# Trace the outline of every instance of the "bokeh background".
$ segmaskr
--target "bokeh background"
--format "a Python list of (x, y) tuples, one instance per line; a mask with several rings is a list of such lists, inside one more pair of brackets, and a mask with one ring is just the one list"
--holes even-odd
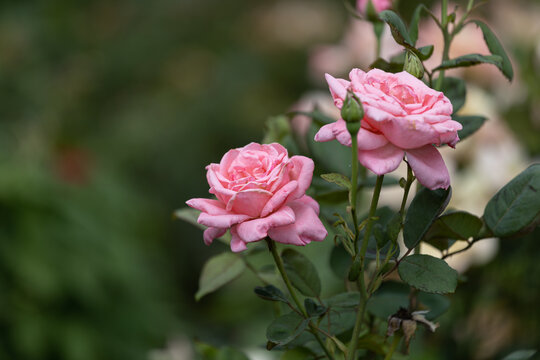
[[(194, 359), (193, 342), (240, 347), (253, 358), (264, 359), (270, 356), (264, 349), (265, 327), (273, 312), (251, 292), (257, 278), (247, 273), (221, 291), (194, 302), (199, 273), (205, 260), (226, 249), (223, 245), (204, 246), (200, 229), (173, 219), (171, 214), (189, 198), (207, 196), (204, 166), (217, 161), (229, 149), (262, 139), (267, 119), (291, 109), (303, 97), (303, 107), (316, 97), (324, 105), (326, 93), (323, 74), (345, 75), (352, 66), (365, 68), (374, 60), (371, 28), (348, 15), (341, 1), (333, 0), (152, 0), (85, 1), (41, 0), (0, 2), (0, 359), (25, 360), (83, 360)], [(496, 70), (481, 65), (456, 74), (468, 79), (468, 102), (462, 111), (490, 117), (484, 129), (453, 152), (445, 155), (453, 176), (455, 205), (479, 215), (490, 196), (540, 155), (540, 2), (493, 0), (474, 13), (493, 27), (510, 54), (517, 74), (511, 86)], [(538, 229), (524, 239), (495, 241), (455, 264), (465, 276), (436, 335), (418, 336), (413, 345), (417, 359), (498, 359), (515, 349), (540, 347), (540, 233)], [(482, 51), (481, 33), (472, 25), (453, 47), (454, 55)], [(325, 244), (307, 250), (320, 264), (325, 280), (338, 281), (329, 271)], [(426, 20), (422, 25), (420, 41), (441, 47), (435, 28)], [(396, 6), (406, 20), (420, 1), (402, 1)], [(398, 50), (387, 36), (382, 53), (387, 56)], [(423, 1), (436, 10), (436, 1)]]

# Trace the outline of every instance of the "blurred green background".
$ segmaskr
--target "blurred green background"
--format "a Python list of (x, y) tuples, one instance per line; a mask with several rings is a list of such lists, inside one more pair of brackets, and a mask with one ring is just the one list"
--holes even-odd
[[(178, 355), (189, 348), (182, 339), (197, 339), (217, 346), (232, 345), (255, 348), (264, 344), (264, 327), (273, 315), (268, 306), (251, 293), (257, 279), (245, 275), (225, 289), (194, 303), (201, 266), (208, 257), (226, 249), (223, 245), (204, 246), (201, 230), (172, 219), (172, 212), (190, 198), (207, 196), (204, 166), (217, 161), (229, 149), (262, 139), (266, 117), (286, 111), (307, 90), (325, 87), (321, 80), (313, 80), (308, 71), (309, 57), (314, 45), (338, 43), (351, 20), (338, 0), (231, 0), (227, 1), (163, 0), (73, 1), (63, 0), (36, 1), (2, 1), (0, 9), (0, 359), (25, 360), (146, 359), (163, 355), (156, 349), (176, 349)], [(486, 267), (471, 270), (466, 285), (459, 289), (445, 329), (428, 338), (431, 359), (477, 359), (479, 342), (455, 335), (477, 308), (509, 313), (513, 326), (507, 339), (492, 355), (531, 345), (540, 331), (538, 264), (532, 253), (540, 253), (537, 233), (518, 243), (505, 241), (497, 258)], [(511, 36), (495, 25), (518, 70), (521, 95), (501, 110), (529, 157), (540, 154), (538, 107), (540, 67), (538, 44)], [(406, 19), (419, 1), (400, 1), (399, 9)], [(536, 1), (515, 1), (513, 7), (539, 10)], [(328, 258), (323, 244), (310, 250), (322, 263)], [(479, 13), (489, 19), (501, 1), (493, 1)], [(495, 99), (499, 90), (490, 82), (478, 84)]]

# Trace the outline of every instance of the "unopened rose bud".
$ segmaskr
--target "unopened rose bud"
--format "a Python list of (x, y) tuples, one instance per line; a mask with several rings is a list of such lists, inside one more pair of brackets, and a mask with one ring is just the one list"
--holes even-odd
[(410, 51), (407, 51), (406, 53), (404, 66), (404, 70), (419, 79), (422, 79), (424, 75), (424, 68), (422, 63), (420, 60), (417, 55)]
[(364, 110), (361, 102), (355, 94), (350, 91), (348, 91), (341, 110), (341, 115), (342, 119), (346, 122), (347, 126), (347, 130), (353, 135), (357, 134), (361, 126), (361, 121), (364, 116)]

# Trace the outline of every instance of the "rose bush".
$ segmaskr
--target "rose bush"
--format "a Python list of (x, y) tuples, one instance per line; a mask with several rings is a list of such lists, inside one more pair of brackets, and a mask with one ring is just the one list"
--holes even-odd
[(213, 163), (207, 166), (207, 179), (210, 186), (209, 192), (216, 196), (218, 200), (199, 198), (192, 199), (186, 202), (191, 207), (202, 211), (197, 222), (208, 227), (204, 233), (204, 241), (208, 245), (216, 238), (222, 236), (229, 228), (232, 237), (230, 246), (233, 252), (245, 251), (247, 243), (261, 240), (267, 237), (281, 243), (297, 245), (305, 245), (313, 241), (321, 241), (327, 236), (327, 231), (318, 217), (319, 207), (317, 202), (305, 194), (311, 183), (314, 167), (313, 160), (303, 156), (288, 157), (287, 149), (277, 143), (266, 145), (251, 143), (244, 147), (231, 150), (224, 155), (219, 164)]
[[(350, 73), (350, 81), (334, 78), (326, 73), (326, 78), (336, 106), (341, 109), (348, 89), (354, 92), (362, 102), (365, 113), (358, 136), (358, 152), (359, 162), (377, 175), (386, 174), (396, 169), (406, 154), (407, 160), (419, 182), (430, 189), (447, 188), (450, 184), (449, 173), (441, 156), (435, 146), (447, 144), (453, 148), (459, 140), (457, 131), (463, 128), (461, 124), (451, 119), (453, 108), (448, 98), (442, 93), (431, 89), (421, 81), (406, 72), (391, 74), (375, 68), (367, 73), (359, 69), (353, 69)], [(315, 141), (328, 141), (336, 139), (343, 145), (351, 146), (351, 137), (342, 118), (336, 122), (323, 126), (315, 136)]]
[[(392, 0), (371, 0), (373, 5), (376, 12), (380, 12), (391, 8), (392, 4)], [(369, 0), (358, 0), (357, 3), (357, 8), (360, 12), (364, 13), (366, 12), (366, 8)]]

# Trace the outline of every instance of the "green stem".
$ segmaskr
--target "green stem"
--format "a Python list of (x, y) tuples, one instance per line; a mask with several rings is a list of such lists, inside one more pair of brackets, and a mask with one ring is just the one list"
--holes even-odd
[(354, 228), (354, 250), (356, 254), (358, 247), (358, 236), (359, 238), (358, 220), (356, 210), (357, 203), (358, 183), (358, 143), (357, 136), (351, 136), (352, 147), (351, 178), (351, 183), (350, 202), (351, 212)]
[(347, 360), (355, 359), (355, 355), (358, 344), (358, 338), (363, 320), (368, 296), (365, 285), (364, 274), (365, 257), (373, 223), (373, 218), (376, 211), (384, 177), (384, 175), (379, 175), (376, 182), (366, 226), (364, 237), (360, 251), (355, 260), (359, 255), (360, 263), (360, 274), (359, 276), (360, 288), (362, 296), (362, 300), (360, 303), (352, 336), (347, 355)]
[[(449, 55), (450, 45), (452, 37), (449, 33), (448, 29), (447, 12), (447, 0), (443, 0), (442, 3), (441, 16), (441, 20), (443, 36), (444, 44), (442, 58), (442, 62), (449, 60)], [(441, 70), (438, 78), (436, 84), (435, 89), (439, 91), (442, 89), (445, 74), (445, 70)]]
[[(266, 238), (267, 245), (273, 257), (277, 267), (284, 282), (293, 300), (300, 311), (304, 317), (304, 318), (309, 319), (309, 317), (304, 307), (298, 298), (294, 289), (287, 274), (282, 260), (278, 252), (274, 242), (270, 239)], [(328, 359), (333, 360), (333, 358), (329, 351), (320, 337), (317, 328), (310, 319), (309, 321), (309, 326), (312, 333), (323, 350), (328, 358)]]
[(384, 359), (385, 360), (391, 360), (392, 357), (400, 342), (401, 338), (401, 336), (397, 335), (395, 335), (389, 351), (386, 355)]

